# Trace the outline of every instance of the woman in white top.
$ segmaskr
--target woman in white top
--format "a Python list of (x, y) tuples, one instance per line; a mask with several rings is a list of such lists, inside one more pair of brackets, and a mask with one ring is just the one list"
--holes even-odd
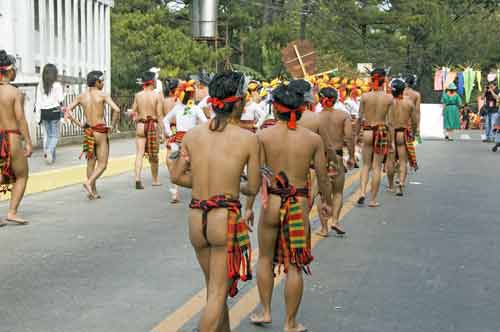
[(56, 148), (60, 134), (60, 128), (59, 126), (62, 115), (61, 109), (64, 98), (64, 93), (62, 84), (57, 81), (58, 73), (56, 66), (52, 64), (48, 64), (44, 66), (42, 76), (42, 82), (38, 86), (36, 106), (38, 121), (41, 125), (43, 136), (43, 141), (44, 157), (47, 163), (52, 164), (56, 158)]

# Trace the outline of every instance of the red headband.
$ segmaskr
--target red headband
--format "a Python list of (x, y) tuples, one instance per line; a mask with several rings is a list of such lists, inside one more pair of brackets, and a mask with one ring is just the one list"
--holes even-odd
[(144, 88), (150, 85), (152, 85), (156, 82), (153, 80), (147, 80), (149, 81), (144, 81), (143, 84), (143, 88)]
[(322, 97), (321, 100), (321, 104), (323, 108), (330, 108), (334, 106), (335, 102), (335, 98)]
[(305, 109), (303, 105), (297, 109), (291, 109), (283, 105), (276, 102), (272, 102), (275, 109), (278, 113), (290, 113), (290, 119), (288, 122), (288, 128), (294, 130), (296, 129), (296, 124), (297, 118), (296, 113), (298, 112), (302, 113)]
[(209, 97), (207, 101), (210, 104), (215, 108), (220, 110), (224, 109), (225, 104), (228, 103), (233, 103), (237, 101), (242, 99), (242, 97), (235, 96), (231, 96), (221, 100), (215, 97)]
[(380, 83), (384, 80), (384, 76), (379, 75), (378, 73), (373, 73), (371, 77), (372, 81), (372, 86), (374, 90), (378, 90), (380, 86)]

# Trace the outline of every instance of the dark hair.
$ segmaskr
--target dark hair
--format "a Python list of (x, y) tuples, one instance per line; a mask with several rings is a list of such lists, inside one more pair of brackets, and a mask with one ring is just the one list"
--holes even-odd
[[(209, 96), (221, 100), (237, 95), (240, 91), (241, 87), (241, 82), (244, 77), (242, 73), (231, 71), (225, 71), (216, 74), (209, 84)], [(214, 121), (210, 124), (210, 129), (214, 131), (224, 129), (225, 125), (221, 127), (221, 117), (228, 117), (233, 111), (235, 102), (225, 102), (223, 108), (214, 107), (213, 110), (216, 115)]]
[(88, 73), (87, 78), (87, 86), (90, 87), (95, 87), (96, 83), (98, 80), (102, 80), (104, 73), (100, 71), (92, 71)]
[(336, 102), (338, 98), (338, 94), (337, 90), (331, 87), (324, 87), (326, 88), (322, 88), (319, 92), (319, 97), (321, 98), (325, 98), (334, 99), (335, 103)]
[(394, 79), (391, 83), (391, 92), (394, 97), (398, 97), (402, 95), (403, 94), (406, 87), (405, 83), (403, 80), (399, 79)]
[(187, 105), (190, 100), (194, 98), (195, 91), (185, 91), (185, 93), (183, 99), (182, 101), (181, 99), (182, 104)]
[(314, 99), (312, 91), (312, 85), (307, 81), (303, 79), (297, 79), (299, 80), (294, 80), (290, 82), (289, 87), (296, 90), (304, 95), (304, 102), (307, 103), (314, 103)]
[[(301, 107), (305, 102), (303, 93), (292, 87), (284, 85), (281, 85), (274, 90), (273, 91), (273, 102), (280, 104), (292, 110), (295, 110)], [(284, 113), (276, 112), (277, 116), (280, 120), (284, 120), (289, 121), (290, 119), (291, 113)], [(296, 116), (297, 122), (301, 117), (303, 112), (296, 112)]]
[(152, 81), (154, 81), (156, 76), (155, 73), (154, 73), (150, 71), (147, 71), (142, 74), (141, 78), (143, 82)]
[(176, 90), (179, 84), (179, 80), (170, 78), (166, 78), (164, 82), (164, 92), (165, 96), (169, 96), (168, 95)]
[(412, 74), (407, 74), (404, 76), (404, 80), (406, 84), (410, 87), (414, 87), (416, 83), (416, 76)]
[(53, 64), (48, 63), (44, 66), (42, 74), (43, 90), (45, 94), (45, 95), (49, 95), (54, 83), (57, 81), (58, 73), (57, 67)]
[(375, 68), (371, 73), (371, 75), (370, 75), (372, 79), (373, 80), (378, 82), (378, 84), (385, 82), (386, 72), (387, 71), (383, 68)]
[[(14, 65), (16, 62), (15, 58), (11, 55), (8, 55), (5, 50), (0, 50), (0, 66), (4, 67), (7, 66)], [(4, 73), (4, 74), (8, 71), (4, 70), (0, 70), (0, 73)]]

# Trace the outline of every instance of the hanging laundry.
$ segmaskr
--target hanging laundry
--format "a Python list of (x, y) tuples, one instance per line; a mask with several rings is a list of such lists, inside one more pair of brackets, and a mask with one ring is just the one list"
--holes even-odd
[(469, 68), (466, 68), (463, 74), (464, 76), (464, 81), (465, 97), (466, 103), (469, 103), (473, 88), (474, 88), (474, 84), (476, 76), (474, 70), (473, 72), (472, 68), (468, 67)]
[(478, 89), (481, 93), (482, 92), (482, 88), (481, 84), (482, 76), (481, 71), (476, 71), (476, 77)]
[(459, 72), (457, 75), (458, 79), (457, 86), (458, 84), (458, 88), (457, 90), (460, 95), (463, 96), (464, 94), (465, 89), (464, 88), (464, 76), (463, 72)]
[(446, 88), (448, 85), (446, 83), (448, 79), (448, 75), (450, 70), (448, 67), (442, 67), (442, 71), (443, 75), (442, 78), (443, 88)]
[(435, 74), (434, 83), (434, 90), (437, 91), (442, 91), (443, 89), (443, 76), (442, 70), (437, 70)]
[(457, 73), (453, 71), (450, 71), (447, 75), (446, 80), (444, 86), (448, 86), (452, 83), (454, 83), (456, 76), (457, 78)]

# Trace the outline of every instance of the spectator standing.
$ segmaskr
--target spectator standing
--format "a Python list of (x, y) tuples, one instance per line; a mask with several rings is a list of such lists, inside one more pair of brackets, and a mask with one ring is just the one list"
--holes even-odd
[(48, 64), (44, 66), (42, 74), (42, 82), (38, 85), (36, 106), (38, 121), (41, 125), (43, 138), (43, 142), (44, 158), (48, 164), (53, 164), (56, 159), (56, 147), (58, 143), (60, 134), (60, 123), (63, 112), (62, 111), (62, 107), (64, 99), (64, 90), (62, 84), (57, 81), (58, 77), (58, 71), (56, 66), (52, 64)]

